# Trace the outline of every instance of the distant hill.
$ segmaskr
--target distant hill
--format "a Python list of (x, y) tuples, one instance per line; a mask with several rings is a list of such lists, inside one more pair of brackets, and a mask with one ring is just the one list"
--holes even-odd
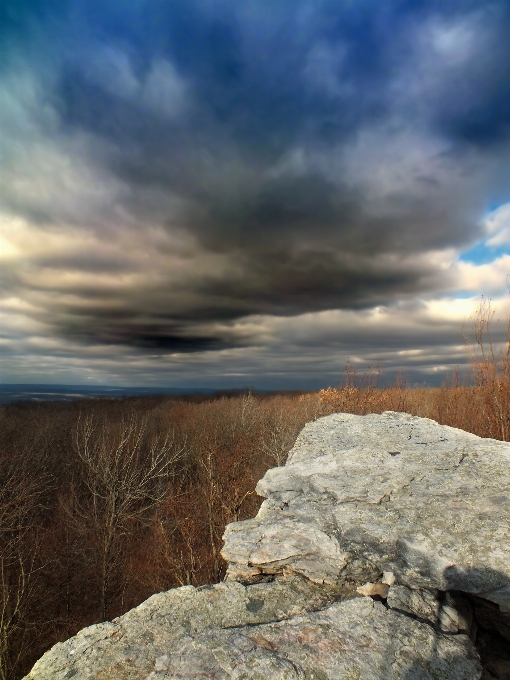
[(132, 387), (77, 385), (31, 384), (0, 384), (0, 404), (4, 405), (21, 401), (69, 401), (86, 398), (115, 398), (128, 396), (173, 395), (196, 393), (211, 394), (217, 391), (213, 388), (156, 387)]

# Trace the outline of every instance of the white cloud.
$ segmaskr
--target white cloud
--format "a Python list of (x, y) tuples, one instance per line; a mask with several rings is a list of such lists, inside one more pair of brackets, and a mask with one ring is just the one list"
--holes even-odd
[(88, 80), (110, 93), (123, 99), (132, 101), (155, 113), (168, 118), (173, 118), (183, 112), (187, 99), (187, 90), (184, 80), (180, 77), (175, 68), (169, 61), (161, 58), (155, 59), (144, 79), (137, 77), (134, 72), (129, 56), (117, 46), (100, 44), (87, 45), (86, 51), (75, 55), (74, 59)]
[(182, 113), (186, 103), (186, 87), (184, 82), (179, 76), (171, 63), (162, 59), (154, 61), (143, 88), (142, 99), (143, 104), (153, 112), (166, 117), (172, 118)]
[(3, 161), (1, 177), (3, 210), (15, 217), (23, 215), (36, 222), (57, 225), (79, 224), (89, 226), (112, 219), (116, 204), (127, 192), (127, 187), (102, 167), (102, 162), (108, 146), (103, 142), (100, 147), (94, 136), (81, 132), (64, 132), (55, 106), (47, 96), (44, 79), (37, 80), (27, 65), (16, 64), (18, 71), (7, 71), (0, 85), (0, 97), (2, 140), (0, 151)]
[(487, 241), (487, 245), (495, 247), (505, 245), (510, 245), (510, 202), (500, 206), (489, 214), (484, 221), (484, 225), (490, 237)]
[(487, 295), (489, 296), (500, 295), (505, 291), (509, 280), (510, 272), (510, 254), (501, 256), (489, 263), (479, 265), (468, 262), (459, 261), (455, 268), (457, 275), (455, 279), (457, 290)]
[(82, 57), (85, 75), (93, 82), (115, 95), (128, 99), (133, 97), (140, 91), (140, 84), (133, 72), (128, 55), (117, 47), (110, 45), (95, 44), (87, 46), (87, 51)]
[(307, 86), (311, 92), (323, 92), (332, 97), (341, 97), (353, 93), (353, 86), (346, 78), (342, 78), (342, 65), (347, 53), (346, 47), (336, 42), (334, 48), (324, 43), (314, 45), (309, 52), (303, 72), (304, 79)]
[(476, 25), (479, 17), (471, 15), (460, 19), (454, 22), (450, 21), (432, 21), (431, 25), (427, 27), (429, 32), (429, 38), (431, 46), (440, 59), (443, 66), (459, 66), (466, 62), (478, 48), (480, 43), (480, 27)]

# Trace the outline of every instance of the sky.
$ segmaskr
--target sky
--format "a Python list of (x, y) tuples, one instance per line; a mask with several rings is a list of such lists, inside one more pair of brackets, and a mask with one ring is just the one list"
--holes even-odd
[(510, 6), (507, 0), (355, 0), (3, 0), (0, 21), (0, 348), (0, 383), (32, 383), (310, 389), (339, 384), (347, 360), (360, 373), (378, 364), (389, 381), (400, 368), (410, 384), (437, 384), (467, 359), (465, 341), (483, 294), (495, 308), (494, 338), (500, 341), (510, 308)]

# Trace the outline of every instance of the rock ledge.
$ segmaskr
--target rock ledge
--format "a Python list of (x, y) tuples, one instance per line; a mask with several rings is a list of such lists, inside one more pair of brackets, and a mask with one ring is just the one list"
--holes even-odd
[(227, 526), (223, 554), (229, 565), (225, 583), (199, 588), (189, 586), (158, 594), (118, 619), (84, 629), (76, 637), (54, 646), (34, 667), (26, 680), (158, 679), (211, 678), (409, 680), (413, 679), (510, 680), (510, 445), (401, 413), (387, 412), (381, 415), (356, 416), (338, 413), (308, 424), (301, 432), (285, 466), (267, 471), (256, 490), (266, 498), (256, 518)]

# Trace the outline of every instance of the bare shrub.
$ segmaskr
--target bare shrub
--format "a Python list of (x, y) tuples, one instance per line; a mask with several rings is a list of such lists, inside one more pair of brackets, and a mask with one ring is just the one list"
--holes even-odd
[(484, 415), (487, 420), (487, 428), (490, 436), (506, 441), (510, 439), (510, 317), (507, 326), (507, 341), (498, 349), (492, 337), (491, 325), (496, 311), (492, 309), (490, 300), (483, 299), (476, 314), (473, 325), (473, 342), (469, 342), (468, 338), (465, 339), (473, 369), (479, 400), (483, 406)]
[(278, 466), (285, 464), (289, 452), (303, 423), (298, 410), (295, 405), (291, 405), (287, 399), (279, 397), (270, 400), (263, 405), (260, 444), (261, 449), (266, 455), (271, 464)]
[(483, 437), (490, 437), (506, 441), (510, 438), (510, 318), (507, 325), (508, 339), (502, 343), (493, 343), (491, 326), (494, 315), (490, 302), (483, 299), (473, 322), (473, 339), (464, 338), (471, 363), (473, 382), (469, 385), (460, 381), (458, 369), (445, 382), (440, 388), (408, 388), (399, 373), (395, 384), (383, 389), (378, 389), (374, 382), (366, 384), (371, 375), (370, 371), (358, 378), (352, 366), (347, 365), (344, 387), (328, 388), (319, 392), (322, 414), (344, 412), (357, 414), (380, 413), (386, 410), (404, 411), (414, 415), (431, 418), (438, 422), (465, 430)]

